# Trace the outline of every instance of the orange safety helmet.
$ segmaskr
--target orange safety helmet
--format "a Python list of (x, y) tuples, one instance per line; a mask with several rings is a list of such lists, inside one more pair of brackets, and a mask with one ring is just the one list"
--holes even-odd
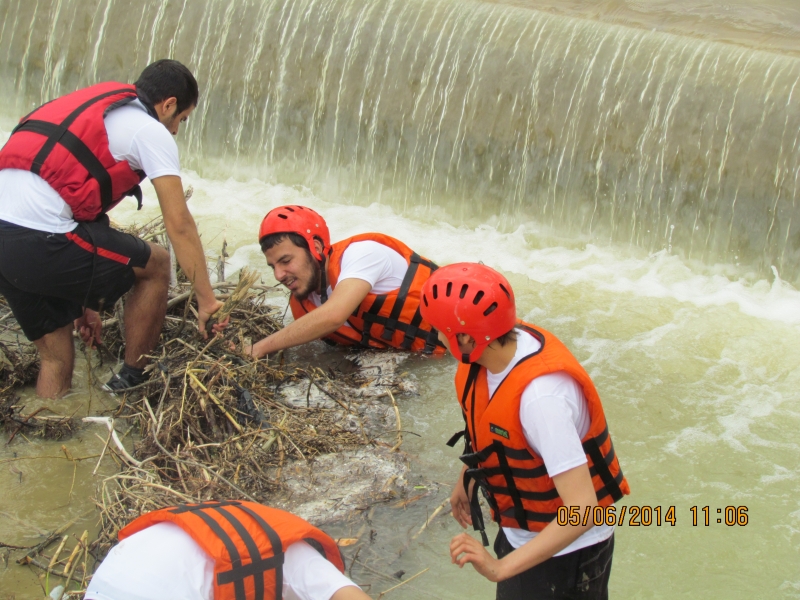
[(267, 235), (279, 233), (295, 233), (302, 236), (307, 242), (311, 253), (318, 261), (323, 261), (323, 256), (317, 253), (314, 243), (314, 237), (321, 239), (323, 246), (323, 252), (330, 247), (330, 234), (325, 220), (315, 211), (307, 207), (296, 205), (287, 205), (272, 209), (262, 220), (259, 231), (259, 242)]
[(511, 331), (517, 322), (515, 300), (512, 288), (506, 278), (495, 270), (479, 263), (457, 263), (437, 269), (422, 286), (422, 301), (420, 308), (422, 318), (445, 335), (449, 341), (451, 352), (458, 352), (457, 334), (469, 334), (475, 341), (475, 347), (470, 354), (462, 354), (460, 360), (465, 363), (471, 363), (477, 360), (491, 341)]

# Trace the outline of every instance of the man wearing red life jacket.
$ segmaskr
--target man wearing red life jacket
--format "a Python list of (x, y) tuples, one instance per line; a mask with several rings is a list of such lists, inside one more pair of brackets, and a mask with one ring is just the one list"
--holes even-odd
[[(498, 600), (550, 598), (606, 599), (613, 551), (615, 529), (602, 519), (594, 527), (595, 515), (630, 492), (616, 456), (598, 393), (589, 376), (569, 351), (553, 334), (517, 319), (513, 290), (503, 275), (481, 264), (459, 263), (438, 269), (423, 286), (421, 310), (424, 318), (440, 331), (440, 339), (461, 362), (456, 375), (456, 390), (466, 423), (464, 464), (450, 499), (454, 517), (463, 527), (471, 524), (482, 533), (483, 544), (465, 533), (453, 538), (450, 548), (452, 561), (462, 567), (469, 562), (484, 576), (497, 583)], [(501, 528), (494, 545), (496, 559), (483, 548), (488, 545), (476, 490), (481, 487)], [(559, 524), (557, 517), (560, 506), (577, 511), (579, 524)], [(457, 435), (448, 444), (455, 445)]]
[(98, 568), (87, 588), (85, 600), (370, 600), (344, 573), (344, 564), (336, 542), (326, 534), (306, 521), (287, 512), (251, 502), (239, 501), (211, 501), (166, 508), (142, 515), (119, 531), (120, 543), (112, 549)]
[(142, 383), (146, 358), (159, 339), (165, 312), (170, 273), (168, 252), (162, 247), (111, 229), (106, 213), (126, 195), (135, 195), (141, 204), (140, 181), (147, 176), (155, 188), (168, 234), (180, 266), (194, 284), (201, 332), (210, 316), (221, 307), (210, 286), (204, 253), (195, 224), (184, 198), (175, 136), (198, 102), (198, 85), (190, 71), (176, 60), (160, 60), (145, 68), (136, 84), (104, 83), (85, 88), (49, 102), (22, 119), (0, 151), (0, 288), (27, 338), (34, 342), (42, 358), (36, 393), (45, 397), (59, 397), (69, 390), (74, 362), (73, 325), (89, 345), (100, 341), (100, 320), (96, 311), (110, 307), (133, 287), (125, 305), (125, 363), (105, 386), (114, 392)]
[(329, 230), (323, 218), (310, 208), (297, 205), (277, 207), (266, 215), (260, 227), (259, 240), (269, 266), (273, 269), (276, 279), (291, 291), (290, 305), (295, 321), (276, 333), (254, 344), (249, 351), (256, 358), (317, 339), (345, 345), (359, 345), (378, 349), (394, 348), (440, 354), (444, 351), (435, 333), (420, 315), (419, 306), (420, 288), (437, 266), (419, 255), (398, 240), (379, 233), (358, 235), (331, 245)]

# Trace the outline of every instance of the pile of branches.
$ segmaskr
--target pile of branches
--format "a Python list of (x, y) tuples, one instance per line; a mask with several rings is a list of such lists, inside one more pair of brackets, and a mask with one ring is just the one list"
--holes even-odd
[[(267, 290), (255, 285), (255, 294), (245, 299), (235, 290), (231, 293), (230, 324), (225, 333), (205, 342), (191, 327), (185, 326), (188, 296), (172, 304), (159, 351), (151, 357), (150, 380), (125, 394), (114, 418), (97, 418), (109, 428), (107, 448), (113, 451), (124, 468), (102, 482), (96, 501), (101, 512), (102, 529), (94, 548), (102, 555), (116, 540), (118, 530), (141, 513), (179, 503), (229, 498), (266, 502), (281, 488), (281, 474), (285, 462), (295, 459), (309, 460), (317, 456), (371, 443), (364, 433), (345, 426), (352, 421), (342, 419), (343, 413), (359, 418), (346, 393), (339, 388), (339, 378), (316, 368), (286, 365), (282, 359), (257, 361), (234, 350), (246, 339), (255, 341), (279, 329), (281, 314), (265, 302)], [(336, 409), (294, 407), (280, 401), (281, 386), (306, 380), (334, 399)], [(114, 441), (116, 423), (124, 421), (141, 435), (130, 452)]]
[[(225, 498), (270, 503), (282, 489), (282, 473), (292, 460), (311, 461), (314, 457), (375, 444), (388, 446), (368, 436), (354, 391), (364, 385), (363, 375), (289, 364), (281, 356), (258, 360), (241, 353), (245, 344), (257, 341), (282, 328), (283, 313), (270, 302), (274, 289), (260, 284), (256, 275), (240, 272), (239, 283), (226, 281), (222, 270), (214, 287), (218, 298), (225, 300), (222, 312), (230, 317), (230, 324), (222, 334), (203, 339), (196, 329), (191, 285), (177, 272), (159, 345), (149, 358), (148, 381), (119, 395), (119, 405), (112, 414), (90, 415), (81, 423), (74, 420), (43, 423), (51, 418), (39, 412), (23, 416), (12, 390), (36, 378), (36, 355), (32, 347), (8, 337), (0, 337), (2, 380), (0, 394), (0, 424), (20, 430), (34, 423), (45, 433), (57, 436), (57, 425), (62, 436), (79, 426), (104, 435), (105, 445), (97, 463), (112, 456), (119, 469), (99, 482), (95, 501), (100, 512), (101, 527), (97, 539), (81, 541), (81, 548), (99, 561), (116, 542), (119, 529), (143, 513), (179, 503)], [(125, 345), (123, 301), (104, 314), (102, 346), (97, 353), (87, 353), (90, 377), (97, 385), (106, 379), (121, 357)], [(288, 402), (281, 395), (281, 388), (300, 384), (327, 398), (325, 406)], [(159, 220), (132, 232), (163, 244), (166, 238)], [(25, 557), (32, 564), (53, 568), (40, 545)], [(219, 262), (224, 270), (224, 248)], [(85, 565), (80, 580), (87, 577)]]
[(35, 382), (39, 369), (39, 358), (34, 345), (25, 339), (4, 298), (0, 297), (0, 428), (8, 432), (9, 438), (6, 443), (11, 443), (18, 434), (40, 436), (49, 439), (60, 439), (70, 434), (76, 427), (75, 419), (57, 414), (47, 407), (41, 407), (25, 415), (25, 406), (16, 392), (22, 386)]
[(19, 327), (4, 297), (0, 295), (0, 398), (6, 398), (13, 394), (13, 390), (18, 387), (34, 381), (38, 375), (39, 365), (38, 355), (34, 345), (26, 340)]

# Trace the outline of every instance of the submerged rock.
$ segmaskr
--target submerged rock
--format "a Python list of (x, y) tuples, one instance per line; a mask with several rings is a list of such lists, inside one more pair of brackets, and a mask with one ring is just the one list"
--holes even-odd
[(349, 518), (355, 513), (361, 513), (376, 503), (385, 502), (406, 494), (409, 488), (408, 477), (408, 461), (405, 454), (381, 447), (323, 455), (310, 462), (295, 461), (283, 469), (283, 482), (287, 492), (275, 499), (275, 505), (292, 512), (316, 525), (324, 525)]

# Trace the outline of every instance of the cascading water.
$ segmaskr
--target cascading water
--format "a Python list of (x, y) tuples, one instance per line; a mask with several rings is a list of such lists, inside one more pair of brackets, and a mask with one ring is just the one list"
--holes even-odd
[(800, 208), (798, 202), (800, 112), (797, 107), (800, 59), (741, 47), (547, 14), (513, 7), (452, 0), (264, 0), (229, 2), (214, 0), (129, 3), (107, 0), (93, 5), (82, 0), (0, 1), (1, 94), (19, 111), (87, 83), (107, 79), (133, 80), (141, 67), (157, 57), (173, 56), (189, 64), (202, 84), (203, 98), (184, 153), (186, 164), (208, 174), (211, 159), (220, 158), (229, 173), (232, 162), (262, 176), (275, 169), (306, 181), (335, 181), (353, 197), (401, 206), (443, 205), (453, 217), (464, 219), (503, 215), (506, 226), (531, 218), (569, 234), (634, 243), (650, 251), (668, 249), (689, 258), (740, 264), (767, 274), (772, 266), (789, 282), (800, 279)]

